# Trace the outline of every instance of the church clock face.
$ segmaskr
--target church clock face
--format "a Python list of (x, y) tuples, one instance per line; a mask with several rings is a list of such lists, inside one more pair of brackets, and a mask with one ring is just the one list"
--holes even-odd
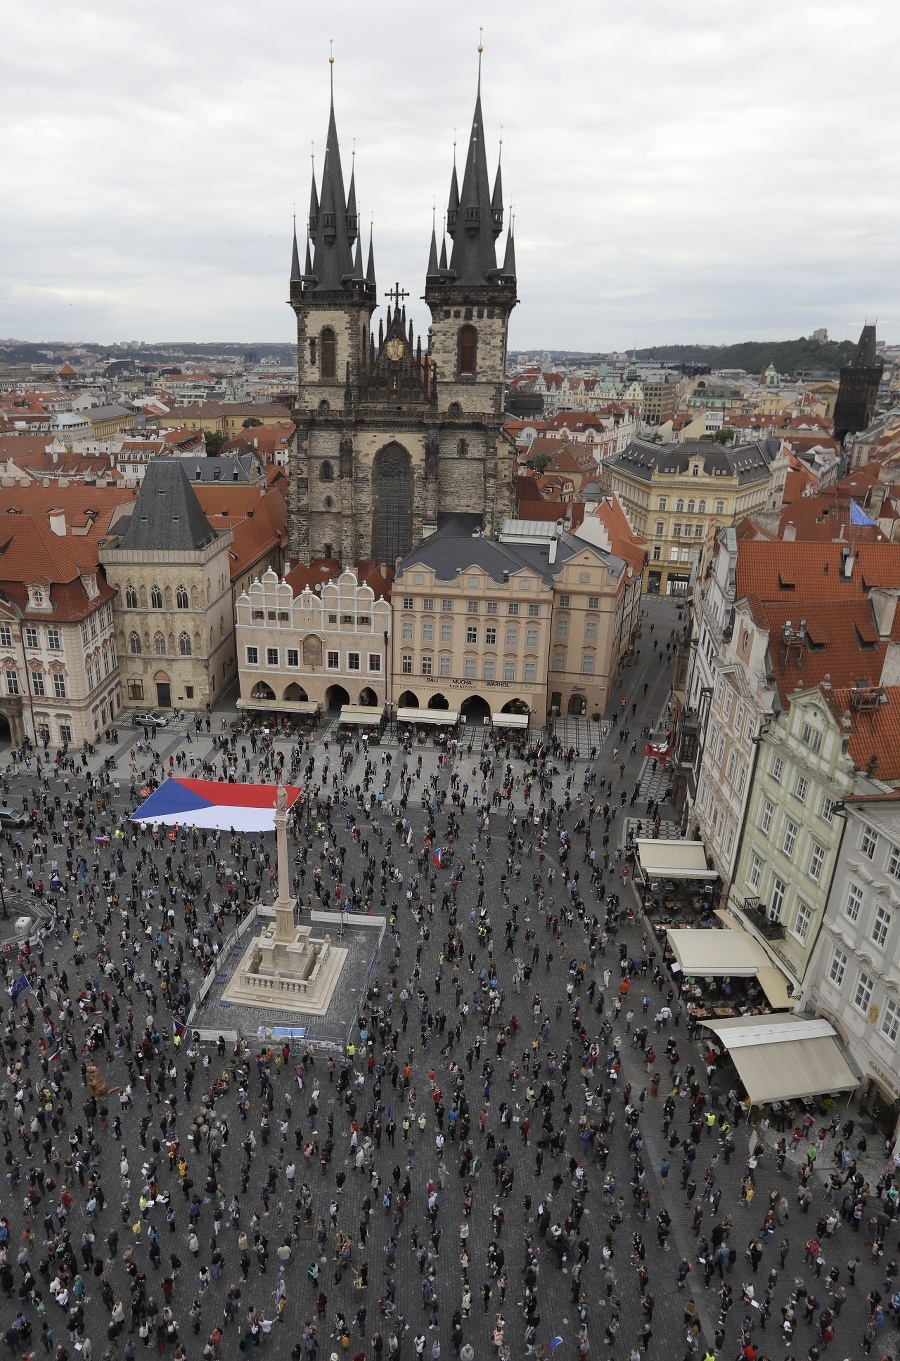
[(396, 337), (388, 339), (385, 345), (386, 352), (389, 359), (395, 362), (401, 358), (404, 352), (404, 345), (403, 341)]

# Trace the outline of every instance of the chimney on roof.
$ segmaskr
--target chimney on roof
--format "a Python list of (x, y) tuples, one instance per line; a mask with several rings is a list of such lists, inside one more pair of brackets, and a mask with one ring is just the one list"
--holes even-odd
[(49, 526), (52, 533), (59, 537), (65, 537), (66, 533), (66, 520), (64, 510), (58, 509), (54, 509), (49, 512)]
[(896, 588), (875, 587), (868, 593), (878, 633), (881, 639), (890, 639), (893, 629), (897, 602), (900, 591)]
[(558, 540), (554, 535), (554, 538), (550, 541), (548, 553), (548, 561), (550, 565), (555, 564), (557, 556)]
[(883, 663), (879, 684), (883, 687), (900, 685), (900, 644), (888, 640)]

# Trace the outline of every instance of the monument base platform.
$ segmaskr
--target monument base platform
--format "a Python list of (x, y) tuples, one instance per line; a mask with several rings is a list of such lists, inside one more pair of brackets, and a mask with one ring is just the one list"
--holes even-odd
[(254, 967), (258, 960), (258, 939), (250, 942), (233, 974), (222, 993), (222, 1000), (231, 1004), (247, 1005), (282, 1011), (289, 1010), (299, 1016), (323, 1016), (327, 1013), (349, 951), (331, 943), (314, 980), (306, 981), (293, 972), (281, 972), (277, 967), (270, 972), (260, 972)]

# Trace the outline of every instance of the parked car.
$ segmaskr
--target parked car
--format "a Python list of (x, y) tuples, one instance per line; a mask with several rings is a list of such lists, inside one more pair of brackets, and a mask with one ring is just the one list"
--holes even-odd
[(25, 830), (31, 826), (31, 821), (25, 814), (13, 809), (4, 807), (0, 807), (0, 826), (12, 830)]
[(132, 714), (131, 722), (134, 727), (165, 727), (169, 720), (169, 715), (162, 711), (152, 711), (150, 712)]

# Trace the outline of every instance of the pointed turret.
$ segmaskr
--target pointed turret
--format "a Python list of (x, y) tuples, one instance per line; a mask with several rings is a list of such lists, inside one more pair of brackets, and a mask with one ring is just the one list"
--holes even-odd
[(315, 237), (318, 227), (318, 221), (319, 207), (314, 168), (313, 169), (311, 181), (310, 203), (308, 219), (308, 233), (311, 237)]
[(308, 239), (306, 245), (305, 270), (305, 278), (310, 279), (315, 276), (312, 275), (312, 267), (310, 243)]
[(376, 284), (376, 279), (374, 261), (373, 238), (372, 228), (370, 226), (370, 238), (368, 252), (368, 258), (366, 272), (366, 283), (374, 287)]
[(354, 282), (365, 282), (364, 277), (362, 261), (362, 255), (361, 238), (357, 236), (355, 248), (353, 274)]
[(504, 211), (503, 207), (502, 186), (501, 165), (499, 159), (491, 202), (491, 212), (493, 232), (495, 240), (502, 231)]
[(432, 233), (426, 277), (437, 277), (439, 274), (439, 270), (436, 239), (436, 232), (433, 224)]
[(502, 273), (506, 277), (516, 279), (516, 268), (513, 224), (511, 223), (508, 232)]
[(441, 253), (440, 251), (439, 269), (441, 274), (445, 274), (448, 268), (447, 259), (446, 239), (442, 238)]
[(293, 227), (293, 235), (290, 283), (300, 282), (301, 278), (299, 255), (296, 227), (296, 218), (295, 216)]
[[(450, 261), (450, 270), (454, 271), (459, 282), (471, 284), (485, 284), (490, 272), (496, 270), (496, 261), (490, 188), (486, 156), (479, 80), (479, 86), (466, 157), (462, 187), (459, 194), (459, 206)], [(451, 215), (448, 208), (448, 230)]]
[(456, 145), (454, 141), (453, 165), (447, 212), (447, 232), (453, 239), (455, 232), (459, 207), (459, 193), (456, 162)]
[(349, 242), (353, 243), (358, 238), (358, 217), (356, 201), (355, 180), (355, 152), (346, 209), (346, 219)]

